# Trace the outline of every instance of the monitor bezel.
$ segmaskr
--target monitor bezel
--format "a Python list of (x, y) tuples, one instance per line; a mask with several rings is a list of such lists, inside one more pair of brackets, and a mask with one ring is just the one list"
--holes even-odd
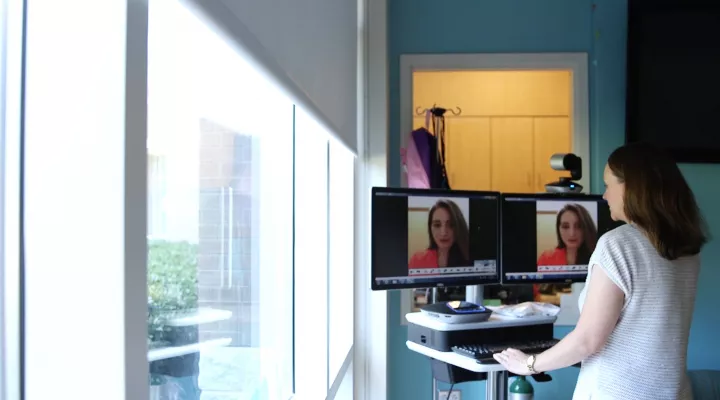
[[(538, 279), (508, 280), (505, 274), (505, 269), (503, 261), (504, 255), (503, 224), (504, 216), (501, 211), (499, 228), (501, 229), (499, 235), (500, 249), (500, 284), (504, 286), (539, 284), (561, 284), (584, 283), (587, 277), (587, 273), (574, 278)], [(525, 193), (502, 193), (500, 201), (501, 203), (501, 210), (505, 203), (507, 198), (518, 198), (543, 200), (596, 201), (605, 201), (601, 195), (595, 194), (573, 193), (537, 193), (533, 194)]]
[[(481, 191), (434, 189), (406, 188), (390, 187), (372, 187), (371, 194), (370, 209), (371, 213), (370, 224), (371, 243), (370, 256), (370, 270), (371, 290), (376, 291), (384, 291), (405, 289), (457, 287), (480, 285), (496, 285), (500, 283), (502, 269), (500, 259), (500, 237), (501, 197), (501, 193), (496, 191)], [(495, 197), (498, 203), (497, 212), (497, 230), (496, 232), (498, 239), (496, 243), (497, 265), (498, 272), (496, 277), (492, 279), (469, 278), (447, 284), (442, 282), (437, 282), (433, 285), (429, 285), (425, 282), (417, 283), (378, 284), (376, 281), (376, 269), (375, 262), (376, 240), (374, 232), (372, 213), (375, 205), (375, 198), (378, 193), (389, 193), (413, 195), (433, 196), (462, 197), (475, 197), (486, 196)]]

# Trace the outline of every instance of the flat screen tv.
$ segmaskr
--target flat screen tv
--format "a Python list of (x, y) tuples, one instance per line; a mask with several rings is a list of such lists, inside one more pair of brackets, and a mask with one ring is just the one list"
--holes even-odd
[(720, 0), (628, 0), (627, 84), (626, 103), (626, 139), (627, 143), (640, 141), (651, 142), (669, 150), (677, 162), (696, 163), (720, 163)]

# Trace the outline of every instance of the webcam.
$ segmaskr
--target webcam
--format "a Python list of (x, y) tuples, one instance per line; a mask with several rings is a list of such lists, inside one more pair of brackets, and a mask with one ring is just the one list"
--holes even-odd
[(582, 179), (582, 165), (581, 158), (571, 153), (558, 153), (552, 155), (550, 159), (550, 165), (553, 170), (570, 172), (570, 177), (561, 177), (558, 181), (549, 183), (545, 185), (546, 191), (549, 193), (580, 193), (584, 187), (575, 181)]

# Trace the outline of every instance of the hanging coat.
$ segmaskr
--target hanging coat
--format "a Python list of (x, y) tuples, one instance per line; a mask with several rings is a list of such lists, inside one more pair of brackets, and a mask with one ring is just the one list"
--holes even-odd
[(406, 176), (407, 187), (412, 188), (417, 188), (430, 189), (430, 184), (428, 171), (429, 169), (429, 159), (426, 168), (425, 161), (418, 150), (413, 132), (408, 139), (407, 146), (404, 150), (403, 156), (404, 158), (403, 163)]
[(441, 162), (442, 158), (438, 156), (438, 148), (437, 137), (424, 128), (419, 128), (411, 133), (408, 145), (403, 151), (403, 164), (407, 179), (408, 187), (413, 188), (421, 188), (450, 189), (445, 172), (445, 167)]

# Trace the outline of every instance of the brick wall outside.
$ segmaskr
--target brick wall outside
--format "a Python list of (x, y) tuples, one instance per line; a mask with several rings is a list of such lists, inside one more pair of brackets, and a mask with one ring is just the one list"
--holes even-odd
[[(251, 346), (257, 324), (251, 320), (252, 310), (258, 304), (252, 299), (258, 296), (252, 291), (254, 278), (251, 266), (252, 208), (252, 137), (234, 132), (211, 121), (203, 119), (200, 123), (201, 136), (200, 143), (200, 179), (198, 272), (199, 306), (232, 311), (232, 319), (200, 326), (200, 341), (229, 336), (232, 340), (232, 346)], [(233, 211), (232, 220), (229, 215), (231, 206)], [(233, 227), (228, 235), (228, 226)]]

